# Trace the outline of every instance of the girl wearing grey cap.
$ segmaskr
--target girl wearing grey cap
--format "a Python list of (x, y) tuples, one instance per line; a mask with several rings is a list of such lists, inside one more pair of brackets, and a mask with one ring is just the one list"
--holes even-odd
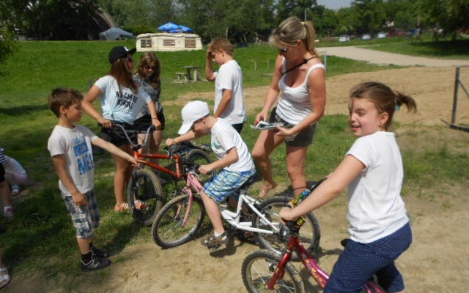
[[(109, 54), (109, 61), (112, 65), (108, 74), (98, 79), (85, 96), (82, 105), (84, 110), (102, 126), (103, 138), (130, 154), (132, 154), (132, 148), (119, 128), (113, 128), (113, 124), (121, 124), (126, 128), (131, 128), (137, 116), (142, 110), (145, 105), (147, 106), (152, 118), (152, 124), (158, 129), (161, 124), (157, 117), (155, 106), (150, 97), (145, 91), (136, 84), (132, 77), (134, 65), (134, 61), (132, 57), (136, 50), (135, 48), (130, 50), (123, 46), (117, 46), (112, 48)], [(116, 170), (114, 178), (114, 188), (116, 200), (115, 211), (122, 211), (129, 210), (129, 207), (125, 200), (124, 192), (126, 183), (129, 181), (131, 173), (131, 166), (128, 162), (117, 156), (113, 156), (116, 166)], [(101, 105), (101, 113), (94, 108), (93, 103), (98, 97)]]

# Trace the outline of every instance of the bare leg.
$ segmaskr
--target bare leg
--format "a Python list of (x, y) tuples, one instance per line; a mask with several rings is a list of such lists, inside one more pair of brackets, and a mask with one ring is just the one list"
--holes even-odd
[(80, 253), (84, 255), (89, 253), (90, 251), (90, 242), (92, 242), (92, 239), (88, 238), (77, 238), (77, 242), (79, 247)]
[(208, 197), (209, 196), (202, 191), (201, 190), (200, 194), (204, 204), (205, 208), (206, 211), (212, 223), (214, 230), (217, 234), (221, 234), (225, 231), (223, 225), (221, 217), (221, 212), (218, 204), (212, 199)]
[[(129, 180), (131, 175), (132, 167), (126, 160), (118, 156), (112, 155), (116, 165), (116, 169), (114, 179), (114, 189), (116, 200), (116, 210), (119, 210), (119, 206), (123, 209), (129, 209), (125, 207), (125, 187)], [(120, 147), (124, 151), (131, 154), (131, 149), (129, 145), (125, 145)]]
[[(159, 148), (163, 137), (163, 131), (161, 130), (155, 130), (154, 132), (153, 130), (152, 137), (150, 147), (150, 153), (154, 154), (159, 152)], [(158, 159), (151, 159), (151, 160), (153, 163), (158, 164)]]
[(295, 195), (300, 194), (307, 186), (307, 182), (305, 174), (305, 164), (307, 149), (307, 147), (297, 147), (287, 146), (287, 154), (286, 158), (287, 164), (287, 171), (289, 175), (291, 184)]
[(279, 136), (275, 136), (273, 131), (269, 130), (263, 130), (260, 134), (253, 148), (252, 153), (253, 158), (255, 161), (259, 170), (262, 174), (264, 179), (264, 184), (259, 195), (261, 198), (266, 196), (269, 190), (274, 188), (278, 185), (274, 180), (272, 170), (272, 163), (269, 157), (273, 150), (284, 141), (284, 138)]
[(11, 206), (11, 196), (9, 187), (7, 182), (6, 180), (0, 183), (0, 189), (1, 199), (3, 203), (4, 206)]

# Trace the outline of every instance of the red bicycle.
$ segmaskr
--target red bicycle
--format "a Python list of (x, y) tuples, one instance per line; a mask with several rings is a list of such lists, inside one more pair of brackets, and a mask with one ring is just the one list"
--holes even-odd
[[(151, 126), (144, 132), (132, 129), (126, 129), (122, 124), (116, 124), (113, 126), (121, 129), (128, 141), (132, 146), (134, 157), (140, 160), (145, 160), (145, 163), (141, 164), (133, 169), (131, 178), (128, 184), (128, 202), (132, 216), (136, 221), (146, 226), (151, 226), (158, 212), (165, 203), (174, 196), (180, 194), (180, 190), (185, 186), (186, 179), (188, 172), (188, 167), (194, 164), (202, 165), (210, 163), (211, 159), (209, 154), (210, 148), (191, 142), (185, 142), (177, 144), (165, 149), (167, 153), (145, 153), (139, 152), (147, 143), (154, 126)], [(134, 143), (128, 134), (146, 133), (142, 144)], [(209, 179), (212, 173), (198, 178), (203, 182)], [(158, 163), (154, 163), (149, 159), (159, 159)], [(166, 167), (159, 163), (163, 161), (167, 162)], [(155, 172), (159, 172), (157, 177)], [(164, 179), (160, 178), (163, 174)], [(149, 166), (151, 169), (144, 167)]]

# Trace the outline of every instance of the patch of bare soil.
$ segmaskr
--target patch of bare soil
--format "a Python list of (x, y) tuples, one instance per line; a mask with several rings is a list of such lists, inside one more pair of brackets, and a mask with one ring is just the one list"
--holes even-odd
[[(388, 70), (375, 72), (355, 73), (342, 75), (328, 78), (326, 82), (327, 90), (327, 97), (326, 114), (348, 114), (348, 108), (349, 90), (355, 85), (361, 82), (368, 81), (383, 82), (395, 90), (411, 96), (416, 100), (418, 107), (418, 114), (408, 114), (404, 111), (396, 112), (395, 120), (405, 124), (416, 123), (427, 125), (435, 125), (442, 124), (442, 121), (451, 122), (454, 88), (455, 69), (451, 67), (438, 68), (424, 67), (415, 67), (411, 68)], [(262, 108), (268, 87), (245, 88), (245, 102), (248, 113), (256, 113)], [(194, 99), (213, 100), (213, 91), (203, 93), (191, 93), (184, 95), (174, 102), (182, 106), (189, 101)], [(461, 93), (461, 101), (458, 107), (458, 122), (469, 123), (469, 103), (465, 103), (463, 93)]]
[[(241, 264), (247, 254), (259, 248), (251, 244), (235, 241), (225, 249), (213, 253), (205, 249), (196, 240), (179, 247), (167, 250), (163, 250), (151, 242), (144, 244), (130, 244), (122, 251), (112, 257), (113, 265), (101, 273), (91, 273), (85, 276), (78, 276), (79, 284), (69, 292), (110, 292), (114, 293), (127, 292), (131, 293), (148, 292), (182, 293), (190, 292), (221, 293), (246, 292), (241, 279)], [(469, 261), (467, 223), (469, 223), (468, 202), (465, 198), (466, 191), (461, 188), (450, 187), (441, 189), (446, 196), (444, 200), (425, 196), (425, 186), (420, 192), (405, 199), (412, 222), (414, 234), (414, 242), (411, 247), (397, 262), (405, 278), (408, 292), (465, 292), (469, 273)], [(442, 120), (450, 122), (452, 109), (454, 86), (454, 68), (439, 68), (417, 67), (368, 73), (347, 74), (327, 79), (327, 114), (347, 114), (348, 92), (352, 86), (360, 82), (372, 80), (384, 82), (394, 89), (410, 95), (416, 99), (419, 113), (411, 115), (402, 110), (396, 114), (395, 120), (402, 124), (398, 131), (415, 130), (420, 125), (444, 125)], [(347, 237), (346, 203), (343, 197), (315, 212), (321, 224), (323, 254), (319, 258), (320, 264), (330, 271), (341, 250), (340, 240)], [(52, 281), (44, 282), (39, 269), (35, 274), (13, 274), (11, 284), (1, 292), (68, 292), (59, 284)], [(254, 113), (262, 107), (267, 87), (245, 89), (245, 98), (249, 113)], [(181, 106), (191, 99), (213, 100), (213, 92), (184, 95), (177, 101)], [(458, 122), (469, 123), (469, 103), (460, 103)], [(448, 145), (455, 136), (467, 136), (469, 134), (448, 129)], [(303, 270), (302, 275), (307, 285), (315, 283)], [(459, 149), (464, 152), (468, 152), (466, 137)], [(420, 143), (431, 143), (434, 138), (430, 137), (428, 142), (415, 142), (416, 149)]]

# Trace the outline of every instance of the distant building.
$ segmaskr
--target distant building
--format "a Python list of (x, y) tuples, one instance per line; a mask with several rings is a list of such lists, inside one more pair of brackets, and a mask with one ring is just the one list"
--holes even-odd
[(171, 51), (194, 50), (202, 50), (202, 45), (201, 38), (197, 34), (185, 33), (145, 33), (137, 36), (136, 45), (137, 51)]

